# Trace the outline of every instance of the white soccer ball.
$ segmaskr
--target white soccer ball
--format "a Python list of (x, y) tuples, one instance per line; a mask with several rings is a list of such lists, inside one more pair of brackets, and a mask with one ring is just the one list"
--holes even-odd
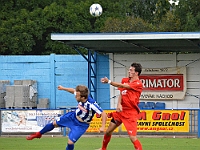
[(92, 4), (90, 7), (90, 14), (95, 17), (98, 17), (102, 14), (103, 10), (101, 5), (96, 3), (97, 4)]

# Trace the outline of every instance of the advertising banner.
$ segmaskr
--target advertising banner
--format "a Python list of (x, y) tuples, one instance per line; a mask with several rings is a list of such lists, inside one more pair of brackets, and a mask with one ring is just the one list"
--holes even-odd
[[(189, 132), (189, 111), (187, 110), (143, 110), (145, 111), (141, 111), (140, 116), (139, 114), (138, 127), (137, 125), (138, 132)], [(124, 124), (123, 126), (122, 124), (122, 131), (126, 131)]]
[[(59, 117), (60, 117), (63, 112), (60, 110), (5, 110), (7, 111), (2, 111), (1, 115), (2, 123), (2, 132), (35, 132), (39, 131), (47, 124), (53, 121)], [(60, 132), (60, 128), (55, 128), (55, 129), (50, 132)]]
[[(138, 123), (137, 121), (138, 127), (137, 125), (138, 132), (189, 132), (189, 111), (187, 110), (142, 110), (139, 116)], [(52, 122), (63, 114), (63, 110), (28, 110), (22, 111), (12, 110), (14, 111), (9, 110), (7, 111), (1, 111), (2, 127), (2, 132), (35, 132), (39, 131), (48, 123)], [(102, 117), (98, 115), (95, 115), (90, 125), (90, 126), (86, 132), (99, 132), (99, 128), (101, 127), (101, 121)], [(108, 116), (106, 124), (106, 128), (108, 127), (111, 120), (110, 113), (116, 110), (105, 110)], [(117, 128), (114, 132), (120, 132), (118, 131), (126, 132), (126, 128), (123, 124)], [(55, 128), (55, 129), (50, 132), (61, 132), (61, 128)]]
[(143, 91), (140, 97), (140, 99), (145, 100), (149, 99), (158, 100), (172, 100), (174, 99), (179, 100), (184, 99), (186, 90), (186, 67), (177, 67), (175, 68), (150, 68), (144, 69), (143, 68), (142, 73), (140, 76), (140, 80), (142, 81), (143, 87)]

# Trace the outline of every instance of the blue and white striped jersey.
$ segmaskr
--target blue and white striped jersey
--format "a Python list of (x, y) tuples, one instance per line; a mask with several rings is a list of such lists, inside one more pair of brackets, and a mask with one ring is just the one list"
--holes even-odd
[(103, 112), (102, 108), (97, 104), (95, 100), (90, 97), (88, 97), (87, 101), (83, 103), (84, 102), (79, 102), (77, 107), (75, 111), (77, 116), (78, 116), (85, 122), (91, 122), (92, 119), (95, 114), (95, 113), (100, 114)]

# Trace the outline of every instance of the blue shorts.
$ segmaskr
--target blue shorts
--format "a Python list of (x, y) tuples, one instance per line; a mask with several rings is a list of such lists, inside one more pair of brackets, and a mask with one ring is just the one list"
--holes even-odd
[(88, 123), (81, 122), (77, 120), (76, 116), (75, 111), (71, 111), (73, 112), (69, 112), (60, 117), (56, 122), (59, 127), (67, 127), (71, 130), (70, 131), (68, 135), (69, 139), (75, 143), (86, 131), (88, 129), (89, 125)]

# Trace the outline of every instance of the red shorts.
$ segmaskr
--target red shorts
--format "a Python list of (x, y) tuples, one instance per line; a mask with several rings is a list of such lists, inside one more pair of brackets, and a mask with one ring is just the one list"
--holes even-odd
[(126, 129), (128, 134), (134, 136), (138, 135), (137, 134), (137, 124), (138, 116), (138, 112), (130, 110), (125, 110), (121, 112), (113, 112), (112, 115), (113, 119), (116, 121), (117, 125), (121, 125), (119, 124), (123, 123)]

